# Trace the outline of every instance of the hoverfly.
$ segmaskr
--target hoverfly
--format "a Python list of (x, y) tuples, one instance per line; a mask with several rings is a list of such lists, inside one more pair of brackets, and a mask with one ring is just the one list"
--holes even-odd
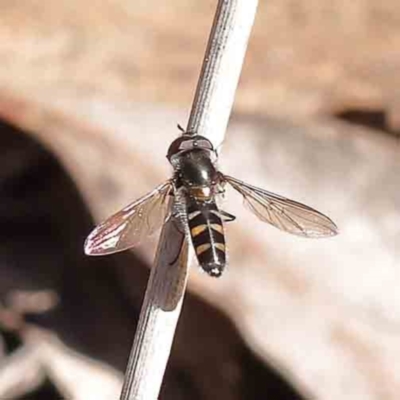
[[(226, 265), (226, 253), (224, 223), (235, 220), (234, 216), (218, 208), (216, 200), (224, 191), (224, 187), (227, 183), (243, 196), (245, 204), (259, 219), (291, 234), (311, 238), (329, 237), (338, 234), (337, 226), (330, 218), (305, 205), (248, 184), (218, 171), (216, 164), (219, 156), (208, 138), (192, 133), (184, 132), (169, 147), (167, 157), (174, 170), (173, 177), (157, 187), (151, 192), (132, 203), (103, 222), (92, 231), (85, 242), (85, 254), (90, 255), (104, 255), (119, 252), (137, 245), (160, 228), (165, 221), (173, 215), (179, 219), (193, 245), (199, 266), (211, 276), (220, 277)], [(174, 197), (173, 206), (169, 206), (170, 195)]]

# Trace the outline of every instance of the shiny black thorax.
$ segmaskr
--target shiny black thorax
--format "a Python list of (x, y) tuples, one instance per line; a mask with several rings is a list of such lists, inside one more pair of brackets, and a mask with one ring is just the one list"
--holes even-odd
[(210, 197), (214, 192), (214, 188), (218, 182), (218, 173), (211, 159), (208, 151), (200, 149), (195, 149), (182, 154), (177, 162), (176, 177), (177, 187), (184, 186), (188, 193), (194, 197), (198, 194), (202, 192), (201, 189), (208, 188), (210, 189)]
[(174, 176), (176, 187), (180, 188), (183, 186), (189, 196), (196, 198), (205, 200), (205, 196), (211, 199), (215, 194), (219, 179), (219, 174), (215, 166), (217, 158), (217, 154), (211, 142), (207, 139), (199, 135), (193, 135), (185, 134), (178, 138), (170, 145), (167, 156), (174, 169), (175, 174)]

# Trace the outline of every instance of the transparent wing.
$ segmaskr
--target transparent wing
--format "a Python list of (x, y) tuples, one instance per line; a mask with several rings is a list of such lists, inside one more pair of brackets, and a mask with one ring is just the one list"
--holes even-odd
[(173, 182), (170, 180), (158, 186), (151, 192), (132, 203), (106, 220), (95, 228), (86, 239), (84, 248), (86, 255), (105, 255), (125, 250), (138, 244), (157, 230), (163, 225), (168, 214), (170, 201), (168, 199), (173, 187)]
[(300, 236), (312, 238), (317, 238), (333, 236), (338, 233), (338, 228), (331, 219), (317, 211), (305, 205), (253, 186), (247, 184), (232, 177), (224, 175), (224, 179), (236, 190), (243, 195), (246, 206), (262, 221), (267, 222), (283, 231)]

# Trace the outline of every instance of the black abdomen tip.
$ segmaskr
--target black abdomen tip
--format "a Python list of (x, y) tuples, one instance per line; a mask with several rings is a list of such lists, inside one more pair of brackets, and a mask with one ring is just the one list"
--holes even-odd
[(209, 263), (204, 265), (201, 265), (201, 266), (204, 271), (209, 275), (213, 277), (220, 277), (225, 267), (225, 265), (216, 263)]

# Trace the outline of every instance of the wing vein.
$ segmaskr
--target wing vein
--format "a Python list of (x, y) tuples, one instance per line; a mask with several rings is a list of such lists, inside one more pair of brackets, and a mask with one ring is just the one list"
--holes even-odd
[(165, 221), (169, 210), (169, 205), (168, 196), (172, 193), (173, 185), (172, 179), (168, 181), (156, 187), (154, 190), (130, 204), (120, 211), (110, 217), (94, 229), (88, 237), (85, 243), (85, 253), (89, 255), (100, 255), (109, 254), (125, 250), (138, 244), (146, 238), (157, 231)]
[(305, 237), (314, 238), (324, 237), (336, 235), (338, 232), (337, 228), (333, 221), (323, 214), (308, 206), (256, 187), (255, 187), (229, 176), (223, 175), (223, 179), (227, 181), (231, 186), (243, 196), (245, 204), (261, 221), (269, 223), (277, 228), (289, 233)]

